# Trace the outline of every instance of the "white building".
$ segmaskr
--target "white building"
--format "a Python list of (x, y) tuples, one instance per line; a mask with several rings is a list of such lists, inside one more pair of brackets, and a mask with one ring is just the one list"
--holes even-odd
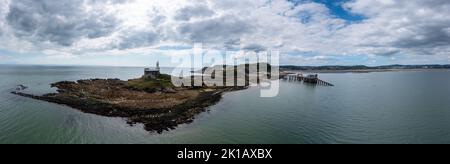
[(153, 79), (157, 79), (160, 75), (160, 71), (159, 60), (156, 64), (156, 69), (149, 68), (145, 68), (144, 73), (144, 77), (146, 78)]

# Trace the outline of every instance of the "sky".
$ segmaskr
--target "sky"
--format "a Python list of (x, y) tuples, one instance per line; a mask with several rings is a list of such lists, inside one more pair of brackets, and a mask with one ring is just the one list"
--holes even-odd
[(204, 55), (215, 55), (230, 51), (237, 53), (244, 51), (262, 52), (276, 50), (280, 52), (280, 65), (367, 65), (412, 64), (450, 64), (450, 1), (444, 0), (261, 0), (96, 0), (0, 0), (0, 64), (45, 65), (100, 65), (123, 66), (145, 66), (152, 65), (159, 60), (162, 66), (173, 66), (173, 58), (192, 54), (192, 46), (201, 43), (206, 50)]

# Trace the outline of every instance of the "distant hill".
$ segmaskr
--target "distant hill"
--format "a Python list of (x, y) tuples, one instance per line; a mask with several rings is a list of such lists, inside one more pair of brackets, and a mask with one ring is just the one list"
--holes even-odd
[[(362, 72), (366, 71), (366, 72), (390, 70), (403, 70), (426, 69), (450, 69), (450, 65), (441, 65), (435, 64), (433, 65), (395, 65), (373, 66), (358, 65), (348, 66), (335, 65), (321, 66), (299, 66), (289, 65), (279, 66), (280, 71), (307, 71), (316, 72), (314, 71), (321, 72), (349, 72), (353, 71), (358, 72)], [(225, 65), (227, 66), (217, 65), (212, 68), (221, 69), (224, 67), (226, 71), (232, 71), (235, 67), (232, 65)], [(249, 66), (255, 66), (256, 64), (242, 64), (237, 66), (238, 68), (245, 67), (244, 69), (248, 70)], [(267, 63), (261, 63), (258, 65), (262, 65), (266, 64), (269, 70), (274, 67)], [(195, 72), (200, 73), (206, 70), (209, 67), (205, 67), (202, 69)]]
[(289, 66), (280, 66), (281, 71), (282, 70), (290, 70), (317, 71), (341, 71), (362, 70), (380, 70), (401, 69), (450, 69), (450, 65), (392, 65), (378, 66), (374, 66), (372, 67), (363, 65), (345, 66), (341, 66), (337, 65), (333, 66), (334, 65), (326, 66), (293, 66), (287, 65)]

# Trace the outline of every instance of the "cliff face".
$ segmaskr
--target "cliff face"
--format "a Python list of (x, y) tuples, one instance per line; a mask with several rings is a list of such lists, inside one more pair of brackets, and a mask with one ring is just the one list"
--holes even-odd
[[(236, 90), (245, 88), (226, 87), (218, 88), (199, 88), (195, 89), (187, 88), (174, 88), (165, 84), (161, 81), (148, 81), (144, 79), (136, 79), (128, 81), (124, 81), (117, 79), (92, 79), (90, 80), (80, 80), (76, 82), (65, 81), (52, 84), (50, 85), (57, 88), (58, 93), (55, 93), (38, 96), (27, 94), (17, 91), (12, 93), (18, 95), (35, 99), (66, 105), (79, 110), (83, 112), (112, 117), (122, 117), (126, 118), (130, 124), (141, 123), (145, 125), (145, 129), (149, 131), (161, 133), (165, 130), (173, 129), (180, 124), (192, 122), (196, 114), (205, 111), (205, 108), (219, 102), (223, 92)], [(145, 86), (143, 89), (138, 86)]]

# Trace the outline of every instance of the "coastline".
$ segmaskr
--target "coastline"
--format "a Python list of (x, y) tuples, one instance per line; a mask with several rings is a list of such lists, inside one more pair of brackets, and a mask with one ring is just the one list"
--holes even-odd
[[(92, 79), (90, 80), (80, 80), (77, 82), (60, 82), (52, 84), (52, 87), (58, 88), (58, 93), (51, 93), (39, 96), (16, 91), (11, 92), (12, 94), (37, 100), (68, 106), (82, 112), (109, 117), (118, 117), (125, 118), (130, 125), (139, 124), (143, 124), (146, 131), (160, 133), (175, 129), (178, 125), (192, 123), (196, 116), (201, 113), (207, 111), (207, 108), (217, 103), (221, 100), (224, 93), (246, 89), (245, 87), (201, 88), (196, 89), (190, 88), (178, 88), (177, 91), (161, 91), (153, 92), (141, 91), (124, 87), (125, 81), (121, 81), (117, 79)], [(95, 88), (92, 92), (97, 92), (106, 88), (111, 89), (111, 91), (107, 91), (108, 95), (119, 90), (118, 97), (114, 97), (114, 100), (121, 99), (122, 103), (117, 103), (109, 97), (104, 96), (94, 95), (90, 90), (86, 90), (87, 86)], [(156, 98), (141, 100), (136, 98), (136, 94), (145, 97), (152, 96)], [(99, 87), (98, 83), (105, 84)], [(178, 99), (182, 94), (184, 97)], [(132, 95), (128, 97), (125, 95)]]
[(345, 70), (288, 70), (284, 69), (286, 70), (282, 70), (282, 72), (286, 72), (305, 73), (331, 73), (329, 74), (336, 73), (365, 73), (384, 72), (416, 72), (421, 71), (419, 72), (434, 71), (450, 71), (450, 69), (363, 69)]

